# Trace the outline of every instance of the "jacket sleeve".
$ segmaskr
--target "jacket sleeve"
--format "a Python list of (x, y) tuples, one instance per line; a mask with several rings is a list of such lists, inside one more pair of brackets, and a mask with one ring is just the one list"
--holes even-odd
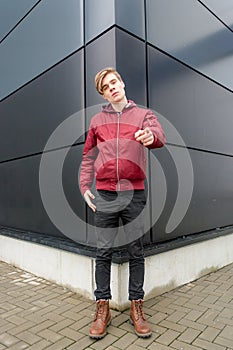
[(143, 124), (143, 128), (144, 130), (147, 126), (153, 133), (154, 137), (154, 141), (151, 145), (146, 148), (149, 148), (150, 149), (163, 147), (166, 141), (166, 138), (163, 130), (161, 125), (158, 121), (158, 119), (153, 113), (151, 110), (148, 110), (144, 118)]
[(86, 190), (90, 189), (92, 185), (94, 177), (94, 163), (98, 153), (97, 147), (96, 146), (97, 144), (95, 132), (95, 128), (91, 125), (90, 126), (86, 140), (83, 151), (82, 161), (80, 173), (79, 178), (79, 182), (80, 188), (82, 195), (86, 192)]

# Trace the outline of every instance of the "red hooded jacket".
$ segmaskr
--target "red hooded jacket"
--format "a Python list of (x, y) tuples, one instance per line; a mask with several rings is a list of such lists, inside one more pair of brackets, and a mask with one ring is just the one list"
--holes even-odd
[(80, 187), (82, 194), (92, 186), (94, 178), (96, 179), (96, 190), (122, 191), (136, 189), (144, 189), (144, 180), (146, 176), (146, 156), (145, 147), (139, 142), (135, 140), (135, 133), (140, 129), (150, 128), (154, 136), (154, 142), (146, 148), (158, 148), (163, 146), (166, 140), (163, 130), (155, 115), (150, 110), (138, 107), (133, 101), (129, 101), (128, 103), (120, 113), (115, 111), (110, 104), (103, 107), (101, 112), (92, 117), (86, 141), (84, 146), (82, 163), (80, 174)]

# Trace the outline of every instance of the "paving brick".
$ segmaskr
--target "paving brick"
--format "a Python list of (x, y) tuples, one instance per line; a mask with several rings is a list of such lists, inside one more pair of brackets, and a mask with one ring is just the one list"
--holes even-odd
[(90, 326), (91, 325), (88, 325), (84, 327), (79, 329), (79, 332), (87, 336), (89, 336)]
[(226, 339), (227, 338), (217, 337), (214, 342), (215, 343), (223, 346), (227, 346), (228, 347), (233, 346), (233, 344), (232, 340)]
[(190, 320), (193, 321), (197, 321), (203, 314), (203, 312), (201, 311), (196, 310), (191, 310), (187, 315), (186, 313), (185, 318)]
[(224, 350), (226, 349), (225, 346), (223, 346), (215, 344), (212, 341), (211, 343), (207, 341), (203, 340), (199, 338), (197, 339), (193, 342), (193, 345), (198, 346), (203, 350)]
[(58, 306), (57, 304), (57, 309), (54, 310), (54, 313), (58, 315), (62, 315), (65, 312), (69, 310), (73, 309), (73, 305), (67, 304), (63, 301), (61, 302), (59, 302)]
[(173, 348), (179, 350), (203, 350), (203, 349), (194, 345), (189, 344), (176, 340), (171, 344), (172, 348), (173, 350)]
[(56, 309), (56, 306), (52, 305), (50, 305), (46, 307), (39, 310), (34, 313), (34, 315), (39, 316), (45, 316), (43, 317), (47, 318), (47, 314), (49, 314)]
[(226, 326), (221, 332), (219, 335), (219, 337), (222, 337), (228, 339), (232, 341), (232, 346), (233, 344), (233, 328), (228, 326)]
[(97, 341), (89, 338), (89, 328), (95, 312), (95, 303), (84, 298), (69, 290), (4, 263), (0, 263), (0, 328), (1, 332), (0, 345), (0, 350), (19, 350), (23, 349), (30, 350), (100, 350), (104, 349), (111, 350), (137, 350), (142, 349), (157, 350), (180, 349), (189, 350), (233, 350), (233, 264), (198, 280), (146, 301), (143, 306), (152, 330), (152, 337), (145, 339), (138, 338), (135, 334), (132, 325), (128, 323), (129, 315), (129, 308), (122, 313), (112, 309), (112, 323), (108, 328), (108, 334), (104, 339)]
[(89, 327), (92, 321), (93, 320), (87, 317), (83, 317), (82, 319), (71, 324), (70, 327), (71, 328), (75, 330), (81, 329), (86, 326), (88, 325)]
[(9, 347), (18, 342), (19, 342), (19, 339), (7, 333), (4, 333), (0, 334), (0, 343), (3, 345), (7, 347)]
[(61, 339), (62, 337), (62, 335), (58, 333), (52, 331), (48, 329), (47, 329), (40, 331), (37, 335), (44, 339), (53, 343), (54, 343)]
[(15, 327), (8, 330), (8, 333), (12, 335), (17, 335), (17, 334), (29, 329), (30, 329), (31, 332), (31, 329), (34, 325), (34, 323), (26, 320), (27, 321), (22, 324), (23, 325), (15, 326)]
[(62, 350), (67, 349), (68, 346), (74, 342), (72, 340), (67, 338), (64, 338), (51, 345), (46, 348), (46, 350)]
[(64, 312), (62, 316), (73, 320), (76, 321), (80, 320), (83, 316), (84, 315), (80, 315), (78, 312), (74, 312), (73, 310), (69, 310), (65, 312)]
[(189, 302), (184, 305), (188, 308), (190, 309), (187, 312), (187, 314), (193, 310), (198, 311), (202, 313), (206, 312), (208, 309), (208, 307), (203, 305), (193, 303), (191, 299)]
[[(174, 313), (174, 310), (178, 312), (185, 313), (183, 314), (188, 314), (191, 310), (191, 308), (190, 308), (188, 303), (186, 303), (184, 307), (184, 305), (172, 304), (170, 304), (170, 308), (169, 313), (167, 309), (166, 310), (166, 314), (167, 312), (170, 316), (171, 315)], [(197, 305), (196, 308), (197, 309), (198, 309)]]
[(134, 329), (132, 325), (131, 325), (129, 321), (124, 322), (123, 324), (119, 325), (119, 328), (126, 331), (127, 332), (135, 334), (134, 333)]
[(129, 320), (129, 316), (123, 313), (121, 314), (120, 314), (116, 317), (111, 320), (111, 324), (115, 326), (119, 326), (128, 321)]
[(17, 338), (18, 338), (27, 343), (30, 345), (34, 344), (35, 343), (40, 341), (41, 340), (41, 336), (40, 338), (39, 336), (32, 333), (28, 331), (23, 331), (25, 332), (22, 332), (18, 334), (17, 333)]
[(28, 344), (24, 342), (20, 341), (22, 342), (19, 342), (15, 344), (12, 346), (8, 347), (8, 350), (19, 350), (28, 349)]
[(222, 322), (220, 323), (230, 326), (233, 330), (233, 317), (232, 319), (226, 318), (218, 317), (219, 322)]
[(132, 344), (128, 346), (127, 350), (145, 350), (145, 348), (134, 344)]
[(119, 338), (123, 336), (126, 332), (126, 331), (114, 326), (111, 324), (108, 328), (108, 333), (109, 333)]
[[(49, 306), (49, 303), (41, 300), (34, 300), (36, 301), (32, 301), (32, 304), (39, 307), (38, 309), (44, 308)], [(31, 305), (30, 303), (29, 305)]]
[(208, 326), (211, 326), (218, 329), (223, 329), (225, 325), (219, 321), (218, 316), (219, 316), (219, 312), (212, 309), (210, 309), (206, 311), (198, 320), (199, 323), (204, 324)]
[[(233, 296), (232, 298), (233, 293), (232, 295), (232, 291), (231, 289), (229, 290), (225, 293), (219, 298), (218, 303), (219, 301), (223, 302), (228, 303), (232, 300)], [(233, 283), (232, 284), (233, 286)]]
[(27, 321), (23, 318), (16, 315), (14, 315), (9, 317), (8, 316), (8, 321), (10, 321), (10, 322), (15, 324), (16, 325), (20, 325), (25, 322)]
[(1, 334), (6, 333), (4, 332), (8, 332), (9, 333), (11, 329), (14, 329), (15, 325), (9, 322), (6, 323), (0, 327), (1, 329)]
[(120, 349), (128, 349), (129, 345), (136, 341), (138, 339), (137, 335), (133, 334), (131, 334), (127, 333), (114, 343), (114, 346), (119, 348)]
[(63, 329), (58, 333), (65, 337), (66, 337), (74, 341), (78, 341), (79, 339), (83, 338), (83, 334), (79, 332), (67, 327), (68, 328)]
[(6, 309), (4, 310), (9, 311), (15, 309), (16, 306), (8, 301), (6, 299), (4, 295), (2, 295), (3, 300), (4, 298), (4, 303), (0, 303), (0, 307), (3, 309)]
[(57, 323), (50, 327), (51, 330), (55, 332), (58, 332), (67, 327), (68, 327), (74, 323), (74, 320), (66, 319), (63, 320)]
[(152, 344), (147, 348), (150, 350), (170, 350), (172, 349), (168, 346), (163, 345), (163, 344), (154, 343)]
[(45, 340), (42, 340), (38, 342), (30, 346), (29, 346), (27, 350), (42, 350), (46, 349), (50, 344), (51, 346), (51, 343)]
[(182, 306), (186, 304), (188, 301), (189, 303), (189, 298), (182, 296), (178, 298), (174, 301), (174, 302), (173, 304)]
[(16, 307), (7, 312), (5, 312), (1, 314), (1, 318), (6, 319), (10, 319), (8, 318), (20, 312), (21, 310), (22, 312), (22, 309), (18, 307)]
[(185, 330), (178, 338), (179, 341), (187, 343), (192, 344), (194, 340), (198, 337), (201, 332), (190, 328), (189, 328)]
[(142, 348), (146, 349), (152, 344), (153, 344), (160, 335), (160, 334), (153, 332), (152, 333), (151, 337), (147, 338), (139, 338), (133, 343), (136, 345)]
[(170, 345), (180, 334), (178, 332), (171, 330), (167, 330), (166, 332), (161, 335), (161, 336), (156, 339), (157, 342), (162, 344), (165, 345)]
[(228, 303), (227, 307), (226, 307), (219, 313), (219, 317), (233, 319), (233, 304), (231, 309), (229, 306), (229, 305)]
[(157, 312), (155, 315), (150, 318), (150, 323), (159, 324), (160, 322), (168, 317), (168, 314), (160, 312)]
[(210, 342), (214, 340), (221, 331), (218, 329), (212, 327), (208, 327), (199, 335), (199, 339), (200, 338), (202, 339)]
[(190, 320), (183, 318), (185, 319), (180, 320), (179, 323), (179, 324), (183, 325), (188, 328), (189, 327), (197, 330), (204, 331), (206, 327), (206, 325), (198, 323), (199, 322), (194, 322)]
[(29, 315), (25, 315), (25, 318), (26, 320), (34, 322), (36, 324), (40, 324), (46, 321), (46, 318), (42, 316), (38, 315), (35, 313), (30, 313)]
[(93, 345), (93, 344), (97, 341), (89, 338), (90, 337), (85, 336), (77, 342), (73, 343), (72, 345), (68, 346), (66, 350), (82, 350), (88, 348), (88, 347)]
[(153, 298), (146, 300), (145, 299), (144, 305), (147, 307), (152, 309), (154, 305), (158, 303), (159, 297), (155, 298)]
[(175, 311), (173, 314), (168, 317), (167, 316), (167, 321), (176, 322), (178, 322), (186, 316), (186, 313), (178, 311)]
[(112, 345), (112, 343), (115, 347), (115, 342), (117, 339), (117, 338), (109, 334), (108, 335), (101, 340), (102, 341), (97, 341), (92, 344), (91, 347), (92, 348), (95, 350), (103, 350)]
[[(84, 317), (88, 317), (92, 320), (93, 320), (95, 311), (93, 310), (95, 309), (88, 307), (90, 308), (87, 308), (83, 310), (79, 311), (80, 316), (82, 317), (86, 316)], [(112, 319), (118, 315), (120, 313), (115, 311), (116, 310), (111, 310)]]

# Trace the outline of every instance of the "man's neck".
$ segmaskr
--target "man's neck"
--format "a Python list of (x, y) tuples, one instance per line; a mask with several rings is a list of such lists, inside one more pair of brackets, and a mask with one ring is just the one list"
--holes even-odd
[(128, 102), (126, 97), (125, 96), (124, 100), (121, 101), (117, 103), (113, 103), (111, 104), (113, 109), (117, 112), (121, 112), (124, 108)]

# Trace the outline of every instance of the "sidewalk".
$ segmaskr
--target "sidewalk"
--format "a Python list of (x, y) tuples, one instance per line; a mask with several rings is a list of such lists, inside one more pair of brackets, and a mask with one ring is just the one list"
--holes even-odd
[(112, 311), (113, 318), (106, 337), (101, 340), (92, 340), (88, 337), (89, 327), (92, 320), (96, 304), (62, 287), (2, 262), (0, 262), (0, 349), (19, 350), (23, 349), (32, 350), (80, 350), (84, 349), (93, 350), (117, 350), (121, 349), (134, 350), (166, 350), (170, 349), (187, 350), (233, 350), (233, 264), (165, 294), (146, 301), (144, 304), (147, 317), (153, 331), (152, 337), (148, 339), (140, 339), (134, 334), (132, 326), (128, 322), (129, 310), (122, 313), (116, 311)]

